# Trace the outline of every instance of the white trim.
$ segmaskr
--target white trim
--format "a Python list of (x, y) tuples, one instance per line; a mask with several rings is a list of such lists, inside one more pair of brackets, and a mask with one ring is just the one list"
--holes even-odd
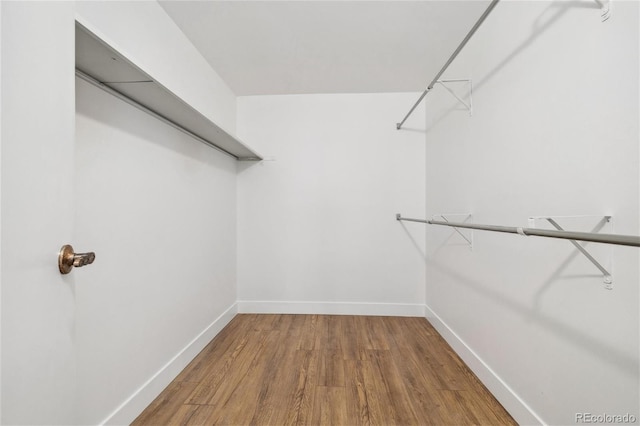
[(344, 302), (276, 301), (238, 300), (238, 313), (302, 314), (347, 315), (397, 316), (412, 317), (425, 317), (425, 305), (419, 304), (387, 303)]
[(238, 304), (234, 303), (181, 350), (164, 366), (137, 390), (105, 419), (99, 424), (111, 424), (115, 425), (130, 424), (169, 384), (198, 354), (235, 316), (238, 311)]
[(508, 385), (478, 355), (427, 305), (425, 305), (425, 317), (441, 335), (480, 380), (520, 425), (542, 425), (546, 424)]

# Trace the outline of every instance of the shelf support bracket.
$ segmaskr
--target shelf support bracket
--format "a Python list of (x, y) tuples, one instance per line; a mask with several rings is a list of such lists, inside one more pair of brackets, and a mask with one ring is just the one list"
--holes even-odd
[[(598, 268), (603, 275), (603, 280), (606, 289), (610, 290), (614, 287), (612, 286), (613, 280), (611, 273), (600, 264), (586, 249), (575, 240), (569, 240), (579, 252), (583, 254), (586, 258)], [(560, 231), (565, 231), (553, 218), (549, 217), (543, 218), (548, 221), (553, 227)], [(604, 218), (608, 223), (612, 216), (604, 216)]]
[[(468, 244), (470, 250), (473, 250), (473, 233), (468, 237), (461, 232), (457, 227), (453, 227), (454, 231), (460, 235)], [(432, 216), (434, 219), (438, 217), (444, 221), (449, 222), (446, 216), (453, 216), (451, 215), (459, 216), (460, 214), (437, 214)], [(464, 214), (465, 217), (462, 221), (463, 224), (473, 216), (470, 214)]]
[[(463, 105), (468, 112), (470, 117), (472, 116), (473, 110), (473, 104), (472, 100), (473, 86), (471, 79), (445, 79), (439, 80), (436, 83), (440, 84), (443, 88), (449, 92), (456, 100)], [(462, 82), (467, 82), (469, 85), (469, 99), (468, 103), (456, 94), (446, 83), (460, 83)]]

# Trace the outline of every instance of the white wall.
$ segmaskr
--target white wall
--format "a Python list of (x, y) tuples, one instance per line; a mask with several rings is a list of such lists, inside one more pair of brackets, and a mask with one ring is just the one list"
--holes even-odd
[(238, 135), (268, 157), (275, 157), (275, 161), (240, 165), (238, 180), (238, 285), (239, 310), (255, 312), (276, 312), (423, 315), (424, 230), (408, 231), (394, 219), (397, 212), (404, 212), (422, 216), (424, 212), (424, 112), (420, 108), (406, 125), (414, 131), (397, 132), (395, 122), (415, 101), (417, 94), (344, 94), (247, 97), (238, 97)]
[[(95, 250), (97, 257), (95, 264), (81, 271), (86, 281), (77, 291), (78, 397), (78, 423), (129, 423), (235, 314), (236, 288), (236, 160), (214, 150), (82, 81), (77, 81), (76, 170), (77, 194), (76, 241), (78, 250)], [(156, 2), (77, 2), (78, 20), (122, 53), (138, 66), (212, 120), (231, 131), (235, 129), (235, 97)]]
[[(553, 215), (613, 215), (613, 232), (639, 235), (639, 193), (638, 66), (638, 2), (614, 2), (613, 17), (603, 24), (595, 2), (501, 2), (445, 76), (450, 78), (473, 77), (473, 118), (456, 109), (456, 101), (440, 87), (427, 98), (426, 173), (427, 215), (448, 212), (473, 212), (475, 222), (527, 227), (528, 216)], [(452, 238), (450, 228), (428, 227), (426, 298), (428, 314), (521, 423), (574, 424), (578, 412), (639, 415), (638, 366), (639, 313), (639, 249), (588, 244), (588, 248), (605, 263), (613, 251), (614, 290), (604, 290), (602, 275), (567, 242), (475, 231), (473, 252)], [(566, 228), (589, 231), (599, 219), (565, 219), (558, 219)]]

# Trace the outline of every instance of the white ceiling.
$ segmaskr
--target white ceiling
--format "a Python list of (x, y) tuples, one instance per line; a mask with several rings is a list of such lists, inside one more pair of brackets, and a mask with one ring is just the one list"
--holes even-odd
[(395, 92), (422, 91), (443, 65), (488, 5), (490, 0), (389, 1), (191, 1), (161, 0), (161, 5), (237, 96), (273, 94)]

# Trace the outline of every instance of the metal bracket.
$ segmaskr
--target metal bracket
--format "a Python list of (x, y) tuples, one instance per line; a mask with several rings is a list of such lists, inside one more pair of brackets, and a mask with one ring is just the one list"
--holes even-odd
[[(447, 215), (448, 217), (455, 216), (462, 216), (465, 218), (460, 221), (456, 221), (459, 222), (464, 223), (471, 219), (472, 215), (469, 213), (448, 213), (446, 214), (437, 214), (432, 216), (432, 219), (441, 218), (443, 221), (448, 222)], [(460, 235), (467, 243), (469, 245), (469, 249), (473, 251), (473, 231), (471, 230), (465, 229), (465, 232), (469, 235), (465, 235), (461, 230), (456, 227), (453, 227), (454, 231)]]
[[(569, 240), (579, 252), (583, 254), (586, 258), (598, 268), (603, 275), (604, 287), (610, 291), (613, 287), (613, 279), (612, 274), (599, 263), (581, 244), (574, 240)], [(531, 227), (535, 227), (534, 224), (536, 219), (543, 219), (547, 221), (555, 228), (561, 231), (565, 230), (557, 223), (553, 217), (546, 217), (529, 217), (529, 224)], [(612, 216), (604, 216), (603, 218), (608, 224), (611, 220)]]
[[(437, 83), (441, 85), (444, 88), (454, 97), (466, 108), (469, 113), (469, 116), (472, 116), (473, 111), (472, 94), (473, 90), (472, 79), (447, 79), (445, 80), (437, 80), (436, 84)], [(468, 103), (466, 102), (460, 97), (449, 87), (444, 83), (459, 83), (461, 82), (467, 82), (469, 85), (469, 93), (468, 95), (469, 99)]]

